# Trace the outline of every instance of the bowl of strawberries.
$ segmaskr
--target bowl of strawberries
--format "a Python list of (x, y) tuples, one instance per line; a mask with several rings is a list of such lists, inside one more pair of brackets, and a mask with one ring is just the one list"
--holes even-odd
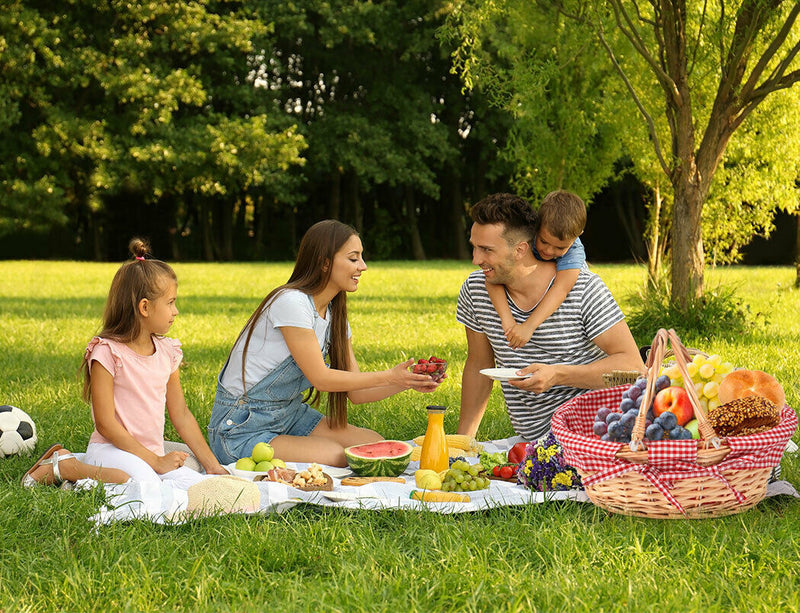
[(436, 382), (440, 382), (444, 379), (447, 368), (447, 361), (432, 355), (428, 358), (421, 358), (409, 368), (415, 373), (420, 374), (429, 374)]

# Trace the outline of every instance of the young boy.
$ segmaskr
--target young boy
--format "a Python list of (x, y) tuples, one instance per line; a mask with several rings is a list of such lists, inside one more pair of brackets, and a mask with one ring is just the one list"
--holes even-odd
[(524, 346), (530, 339), (536, 328), (548, 317), (557, 310), (577, 280), (579, 271), (585, 262), (585, 252), (579, 237), (583, 232), (586, 221), (586, 208), (584, 202), (575, 194), (565, 191), (554, 191), (545, 196), (539, 210), (538, 229), (533, 239), (532, 252), (537, 259), (544, 261), (555, 261), (557, 272), (552, 286), (527, 320), (519, 324), (514, 319), (506, 300), (505, 289), (502, 285), (487, 284), (487, 291), (494, 307), (500, 317), (502, 327), (510, 346), (515, 349)]

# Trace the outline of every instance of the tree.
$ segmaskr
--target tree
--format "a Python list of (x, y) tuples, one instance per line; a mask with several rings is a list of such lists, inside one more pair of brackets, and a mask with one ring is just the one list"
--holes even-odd
[(0, 56), (0, 69), (12, 79), (4, 94), (4, 121), (0, 121), (0, 185), (3, 189), (2, 206), (19, 214), (17, 224), (34, 224), (39, 213), (45, 223), (70, 218), (77, 221), (76, 232), (88, 234), (96, 258), (103, 257), (102, 234), (106, 202), (117, 194), (132, 193), (155, 206), (193, 195), (200, 201), (225, 195), (231, 206), (251, 187), (267, 183), (271, 175), (299, 162), (304, 140), (283, 116), (275, 118), (254, 102), (252, 81), (248, 81), (253, 44), (270, 33), (241, 3), (204, 0), (192, 3), (114, 2), (99, 4), (77, 0), (68, 9), (35, 0), (17, 0), (6, 7), (0, 20), (2, 43), (10, 51)]
[[(744, 203), (742, 209), (762, 207), (758, 216), (750, 216), (747, 227), (768, 228), (767, 213), (777, 205), (792, 210), (792, 197), (745, 202), (737, 192), (735, 174), (765, 177), (764, 161), (746, 153), (748, 142), (767, 143), (763, 126), (751, 117), (759, 107), (800, 80), (800, 30), (796, 25), (800, 4), (775, 0), (752, 0), (688, 3), (682, 0), (654, 0), (643, 4), (628, 0), (616, 0), (496, 3), (489, 0), (474, 0), (457, 3), (453, 12), (455, 28), (461, 28), (463, 57), (455, 56), (455, 65), (465, 74), (466, 82), (476, 73), (493, 86), (499, 83), (520, 99), (522, 79), (503, 81), (509, 72), (480, 71), (481, 53), (492, 40), (514, 51), (503, 55), (504, 61), (520, 67), (548, 65), (547, 57), (536, 57), (537, 46), (526, 46), (527, 31), (552, 32), (549, 39), (556, 50), (568, 40), (560, 37), (560, 22), (552, 18), (554, 7), (578, 28), (588, 28), (610, 63), (602, 64), (587, 41), (587, 52), (557, 71), (559, 81), (571, 72), (613, 68), (627, 96), (615, 96), (616, 86), (598, 87), (595, 98), (606, 100), (587, 126), (624, 122), (619, 138), (636, 169), (637, 176), (651, 186), (655, 195), (651, 210), (660, 214), (651, 218), (651, 230), (670, 228), (671, 296), (683, 306), (702, 295), (705, 260), (702, 219), (708, 218), (706, 235), (713, 241), (715, 211), (702, 214), (709, 197), (730, 214), (730, 202)], [(714, 179), (734, 134), (743, 126), (752, 128), (742, 138), (742, 148), (732, 144), (731, 159), (716, 185)], [(664, 250), (658, 240), (652, 245), (656, 254)], [(519, 112), (535, 113), (537, 108), (523, 106)], [(645, 120), (635, 126), (632, 111)], [(543, 86), (555, 93), (550, 77)], [(496, 23), (508, 24), (508, 29), (500, 30)]]
[[(673, 190), (671, 291), (673, 299), (682, 306), (703, 295), (705, 257), (702, 238), (702, 212), (715, 176), (732, 136), (770, 94), (792, 87), (800, 78), (800, 33), (795, 26), (800, 10), (800, 4), (775, 0), (744, 0), (740, 2), (688, 3), (683, 0), (653, 0), (646, 8), (626, 0), (608, 0), (570, 8), (587, 9), (600, 40), (641, 114), (645, 118), (655, 155)], [(625, 55), (632, 53), (647, 67), (649, 76), (662, 92), (662, 104), (658, 105), (640, 95), (626, 65)], [(697, 96), (699, 80), (709, 80), (717, 86), (711, 97), (705, 101)], [(606, 10), (611, 12), (616, 31), (622, 38), (607, 35)], [(658, 113), (665, 118), (668, 128), (666, 135), (659, 133), (654, 117)]]

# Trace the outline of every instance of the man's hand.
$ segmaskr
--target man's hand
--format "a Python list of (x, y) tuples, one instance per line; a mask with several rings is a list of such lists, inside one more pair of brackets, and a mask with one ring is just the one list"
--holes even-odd
[(517, 371), (521, 376), (530, 375), (523, 379), (519, 380), (512, 380), (508, 383), (515, 387), (537, 394), (545, 392), (558, 383), (559, 365), (551, 365), (535, 363)]

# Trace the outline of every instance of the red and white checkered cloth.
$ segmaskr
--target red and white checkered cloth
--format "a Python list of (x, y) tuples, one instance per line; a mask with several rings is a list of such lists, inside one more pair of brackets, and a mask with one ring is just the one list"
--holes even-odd
[(595, 472), (590, 476), (581, 479), (585, 487), (633, 471), (639, 472), (646, 478), (674, 505), (683, 513), (683, 508), (670, 492), (673, 482), (680, 479), (708, 476), (725, 483), (739, 502), (744, 502), (744, 496), (734, 489), (723, 475), (723, 471), (774, 467), (779, 464), (787, 443), (797, 428), (798, 419), (794, 410), (786, 404), (783, 408), (779, 425), (764, 433), (726, 439), (731, 450), (722, 462), (714, 466), (704, 467), (697, 464), (697, 440), (688, 440), (647, 442), (648, 460), (647, 464), (636, 464), (616, 457), (616, 453), (628, 444), (603, 441), (593, 433), (592, 426), (597, 411), (602, 407), (618, 410), (622, 394), (629, 386), (624, 385), (613, 388), (591, 391), (574, 398), (557, 409), (551, 421), (552, 430), (561, 444), (567, 462), (578, 470)]

